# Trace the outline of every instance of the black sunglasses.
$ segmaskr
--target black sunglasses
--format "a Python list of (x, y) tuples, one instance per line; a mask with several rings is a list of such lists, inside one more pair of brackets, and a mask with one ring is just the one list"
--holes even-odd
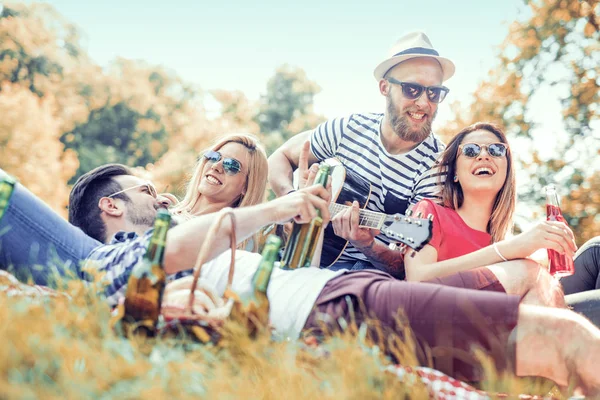
[(425, 91), (427, 96), (428, 100), (434, 103), (441, 103), (445, 98), (449, 91), (448, 87), (442, 86), (424, 86), (416, 83), (406, 82), (400, 81), (394, 78), (390, 77), (386, 79), (391, 83), (399, 85), (402, 87), (402, 92), (405, 97), (411, 100), (418, 99)]
[(482, 149), (486, 149), (487, 153), (492, 157), (503, 157), (507, 154), (508, 147), (506, 144), (502, 143), (482, 144), (472, 143), (467, 143), (459, 146), (459, 151), (461, 151), (463, 155), (470, 158), (474, 158), (480, 155)]
[[(222, 163), (225, 173), (232, 176), (237, 174), (237, 173), (241, 172), (241, 163), (237, 160), (233, 158), (224, 158)], [(212, 163), (216, 163), (222, 159), (222, 155), (220, 152), (216, 151), (209, 150), (204, 153), (204, 157), (208, 162)]]

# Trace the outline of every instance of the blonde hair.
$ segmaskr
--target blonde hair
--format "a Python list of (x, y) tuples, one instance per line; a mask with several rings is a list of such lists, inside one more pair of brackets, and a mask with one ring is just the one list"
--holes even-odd
[[(484, 130), (493, 134), (503, 143), (508, 144), (507, 139), (501, 128), (494, 124), (485, 122), (477, 122), (461, 130), (449, 143), (442, 155), (440, 163), (446, 168), (445, 180), (442, 191), (443, 201), (443, 205), (456, 210), (461, 207), (464, 199), (464, 195), (461, 185), (453, 179), (456, 174), (456, 161), (458, 157), (459, 147), (466, 135), (478, 130)], [(503, 239), (512, 227), (512, 221), (516, 206), (516, 182), (513, 162), (510, 149), (507, 146), (507, 174), (505, 182), (496, 197), (487, 227), (487, 232), (492, 236), (492, 242), (496, 242)]]
[[(181, 216), (186, 219), (190, 219), (194, 216), (189, 212), (194, 206), (202, 195), (198, 190), (199, 183), (202, 178), (202, 172), (207, 161), (202, 155), (206, 151), (210, 150), (217, 151), (228, 143), (238, 143), (242, 145), (247, 149), (249, 154), (248, 169), (245, 185), (246, 192), (236, 201), (230, 207), (242, 207), (255, 205), (264, 202), (266, 190), (268, 170), (267, 156), (263, 147), (255, 136), (248, 134), (230, 134), (219, 139), (209, 148), (205, 149), (201, 154), (197, 162), (192, 176), (186, 186), (186, 192), (182, 201), (172, 208), (172, 212)], [(250, 240), (250, 238), (239, 245), (240, 248), (245, 248)], [(253, 237), (253, 245), (255, 251), (257, 247), (257, 239)]]

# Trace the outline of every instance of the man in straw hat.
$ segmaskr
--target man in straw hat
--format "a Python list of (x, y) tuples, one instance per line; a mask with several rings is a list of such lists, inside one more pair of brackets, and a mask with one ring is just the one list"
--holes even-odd
[[(438, 107), (450, 90), (441, 84), (454, 75), (455, 65), (448, 59), (440, 56), (424, 33), (412, 32), (400, 38), (390, 49), (388, 57), (375, 68), (374, 73), (381, 94), (386, 97), (387, 106), (383, 113), (362, 113), (326, 121), (313, 130), (306, 131), (291, 138), (269, 158), (270, 184), (277, 195), (281, 196), (295, 189), (292, 184), (292, 171), (297, 168), (304, 170), (308, 165), (333, 157), (337, 158), (345, 167), (357, 173), (371, 183), (372, 191), (366, 209), (387, 214), (405, 213), (408, 207), (424, 198), (439, 200), (440, 183), (433, 167), (438, 156), (444, 148), (444, 144), (432, 133), (432, 123), (437, 113)], [(351, 223), (351, 219), (358, 220), (359, 205), (355, 202), (348, 210), (335, 216), (332, 222), (335, 233), (349, 242), (339, 260), (331, 268), (364, 269), (372, 266), (367, 260), (397, 276), (403, 276), (403, 262), (401, 253), (389, 249), (389, 240), (373, 231)], [(301, 150), (310, 143), (308, 160), (301, 159)]]

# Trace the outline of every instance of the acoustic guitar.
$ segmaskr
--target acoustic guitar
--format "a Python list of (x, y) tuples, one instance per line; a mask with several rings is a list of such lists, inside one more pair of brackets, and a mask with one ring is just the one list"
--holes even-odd
[[(332, 189), (332, 201), (329, 207), (332, 217), (350, 207), (353, 201), (358, 201), (360, 209), (359, 216), (359, 226), (364, 228), (377, 229), (388, 238), (401, 245), (390, 246), (404, 251), (409, 248), (417, 251), (427, 244), (431, 238), (432, 232), (431, 217), (426, 218), (412, 217), (408, 211), (406, 216), (401, 214), (389, 215), (364, 209), (368, 202), (371, 192), (371, 184), (357, 174), (346, 168), (335, 157), (322, 161), (331, 165)], [(325, 267), (331, 265), (337, 261), (347, 246), (348, 242), (334, 233), (333, 227), (330, 223), (325, 229), (321, 257), (321, 266)]]

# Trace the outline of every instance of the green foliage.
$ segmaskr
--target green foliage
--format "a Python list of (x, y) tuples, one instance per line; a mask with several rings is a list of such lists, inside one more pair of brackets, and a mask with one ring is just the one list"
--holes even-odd
[(259, 126), (262, 133), (267, 136), (266, 143), (267, 150), (270, 153), (293, 135), (315, 126), (324, 119), (314, 114), (313, 110), (314, 96), (320, 91), (320, 87), (314, 82), (310, 81), (302, 69), (292, 67), (288, 65), (284, 65), (277, 69), (275, 75), (268, 81), (266, 94), (261, 97), (258, 112), (255, 119)]
[[(122, 102), (112, 106), (108, 106), (91, 111), (87, 121), (76, 126), (74, 130), (63, 134), (61, 140), (67, 148), (75, 150), (78, 154), (80, 165), (76, 174), (71, 180), (71, 185), (82, 174), (100, 165), (108, 162), (129, 165), (145, 165), (153, 162), (163, 155), (167, 148), (167, 133), (165, 128), (160, 122), (160, 117), (150, 109), (144, 116), (132, 109), (126, 103)], [(145, 130), (139, 128), (138, 122), (143, 119), (147, 119), (157, 122), (151, 125), (155, 129)]]

